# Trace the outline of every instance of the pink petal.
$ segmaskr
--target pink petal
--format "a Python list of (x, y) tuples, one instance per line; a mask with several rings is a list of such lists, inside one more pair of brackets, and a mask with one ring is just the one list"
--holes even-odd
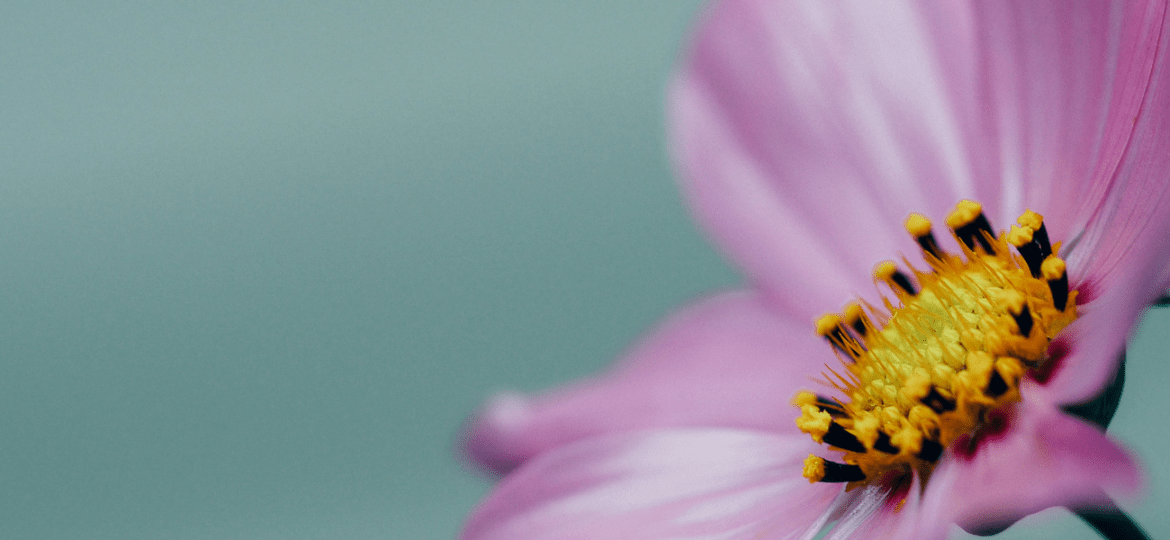
[[(1139, 115), (1155, 60), (1154, 50), (1163, 21), (1164, 1), (1150, 2), (974, 2), (970, 5), (979, 58), (970, 56), (972, 51), (957, 51), (979, 66), (973, 70), (950, 68), (956, 58), (953, 54), (947, 70), (951, 93), (964, 96), (957, 103), (967, 127), (969, 149), (993, 157), (985, 165), (997, 170), (990, 175), (1001, 191), (998, 207), (1004, 220), (1012, 220), (1027, 206), (1044, 214), (1054, 240), (1070, 240), (1078, 235), (1110, 191), (1118, 189), (1112, 180), (1134, 130), (1134, 118)], [(946, 17), (954, 15), (925, 1), (939, 44), (955, 42), (945, 37)]]
[(994, 226), (1005, 227), (1028, 205), (1047, 215), (1056, 240), (1081, 231), (1105, 195), (1131, 134), (1154, 57), (1148, 52), (1161, 22), (1161, 4), (1150, 7), (1136, 3), (896, 2), (822, 2), (730, 0), (715, 5), (706, 15), (673, 86), (670, 99), (674, 151), (686, 191), (698, 219), (729, 256), (786, 308), (804, 319), (834, 308), (857, 293), (869, 295), (871, 266), (902, 251), (916, 261), (918, 251), (901, 226), (909, 211), (922, 212), (940, 222), (958, 199), (968, 196), (984, 202)]
[(671, 426), (709, 426), (738, 427), (795, 433), (796, 409), (789, 403), (799, 389), (821, 390), (810, 378), (823, 372), (825, 363), (838, 363), (829, 345), (814, 335), (812, 321), (795, 321), (771, 310), (757, 294), (736, 291), (709, 298), (676, 313), (635, 347), (609, 373), (533, 398), (514, 393), (497, 396), (473, 419), (465, 437), (465, 452), (474, 463), (490, 471), (505, 472), (539, 453), (576, 440), (616, 431)]
[[(1153, 266), (1161, 273), (1170, 263), (1170, 250), (1166, 249), (1166, 239), (1170, 234), (1170, 12), (1164, 2), (1144, 7), (1148, 21), (1132, 25), (1135, 49), (1122, 56), (1122, 60), (1132, 60), (1134, 74), (1149, 72), (1147, 85), (1131, 89), (1135, 95), (1129, 99), (1140, 100), (1140, 109), (1121, 117), (1128, 134), (1116, 171), (1106, 178), (1108, 191), (1104, 197), (1089, 197), (1094, 205), (1083, 234), (1076, 238), (1069, 238), (1072, 249), (1068, 256), (1071, 272), (1080, 284), (1105, 294), (1129, 274), (1136, 273), (1151, 277), (1148, 268)], [(1122, 292), (1134, 296), (1136, 302), (1144, 304), (1170, 286), (1164, 275), (1155, 280), (1138, 284), (1141, 289)], [(1128, 4), (1139, 9), (1140, 4)]]
[[(1120, 166), (1111, 181), (1110, 192), (1096, 210), (1082, 235), (1076, 238), (1069, 256), (1070, 274), (1076, 287), (1090, 300), (1083, 308), (1084, 315), (1069, 331), (1073, 336), (1069, 353), (1049, 388), (1062, 404), (1090, 399), (1112, 376), (1118, 356), (1148, 302), (1164, 292), (1170, 284), (1170, 49), (1170, 24), (1163, 24), (1152, 79), (1140, 111), (1131, 120), (1135, 127)], [(1165, 19), (1170, 13), (1163, 11), (1160, 15)]]
[(843, 514), (828, 533), (824, 536), (823, 540), (866, 539), (902, 539), (916, 538), (915, 533), (916, 521), (920, 499), (920, 482), (916, 475), (907, 491), (904, 501), (899, 504), (891, 500), (888, 489), (873, 484), (862, 487), (856, 491), (856, 499), (844, 509)]
[(1009, 421), (1007, 431), (978, 445), (972, 455), (964, 455), (957, 442), (950, 448), (934, 472), (924, 494), (921, 515), (922, 534), (926, 537), (942, 537), (951, 522), (969, 529), (976, 529), (1013, 522), (1028, 515), (1053, 506), (1085, 507), (1104, 502), (1103, 493), (1132, 498), (1141, 488), (1140, 472), (1134, 460), (1093, 426), (1064, 414), (1049, 405), (1029, 399), (1036, 387), (1028, 385), (1023, 390), (1026, 400), (1018, 405)]
[(817, 447), (808, 438), (738, 430), (680, 429), (627, 432), (574, 442), (534, 458), (504, 480), (474, 512), (461, 535), (461, 540), (507, 540), (686, 539), (768, 540), (811, 537), (820, 527), (842, 485), (811, 484), (801, 476), (802, 460)]

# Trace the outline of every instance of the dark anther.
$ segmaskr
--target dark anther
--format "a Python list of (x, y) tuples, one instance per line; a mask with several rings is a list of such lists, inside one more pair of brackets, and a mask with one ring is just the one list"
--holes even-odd
[(896, 285), (909, 295), (917, 295), (917, 290), (913, 284), (905, 274), (900, 271), (894, 271), (890, 278), (893, 282)]
[(825, 475), (820, 482), (834, 483), (851, 482), (864, 480), (865, 476), (861, 468), (856, 465), (842, 464), (827, 460), (824, 460)]
[(847, 431), (840, 425), (832, 421), (828, 431), (823, 438), (824, 442), (832, 446), (848, 451), (862, 453), (866, 451), (864, 445), (852, 434)]
[(1151, 307), (1165, 307), (1170, 306), (1170, 295), (1163, 295), (1156, 299), (1151, 305)]
[(851, 303), (845, 306), (842, 322), (851, 329), (856, 336), (859, 343), (863, 341), (866, 336), (868, 331), (867, 324), (867, 318), (861, 306), (856, 303)]
[(842, 407), (838, 402), (827, 397), (817, 395), (816, 398), (816, 403), (819, 409), (824, 412), (827, 412), (831, 417), (838, 418), (848, 416)]
[(942, 454), (943, 448), (941, 444), (933, 440), (924, 438), (922, 441), (922, 447), (918, 454), (918, 458), (928, 461), (933, 462), (937, 461)]
[(1050, 280), (1047, 282), (1053, 298), (1053, 303), (1057, 310), (1063, 311), (1067, 305), (1068, 297), (1068, 280), (1067, 271), (1057, 279)]
[(890, 437), (884, 432), (879, 432), (878, 438), (874, 444), (874, 449), (875, 449), (888, 454), (895, 454), (899, 453), (899, 449), (891, 444)]
[(867, 331), (864, 320), (861, 317), (850, 323), (850, 327), (861, 337), (866, 337)]
[(849, 358), (855, 361), (858, 359), (861, 345), (839, 325), (834, 328), (824, 337), (837, 349)]
[(925, 405), (932, 409), (936, 413), (941, 413), (955, 409), (955, 403), (941, 395), (935, 388), (931, 388), (930, 393), (919, 400)]
[(1017, 250), (1025, 261), (1033, 278), (1039, 278), (1041, 275), (1041, 266), (1046, 256), (1043, 252), (1041, 245), (1035, 241), (1035, 233), (1033, 233), (1033, 242), (1017, 247)]
[(956, 236), (966, 245), (968, 249), (974, 250), (975, 244), (977, 241), (985, 252), (990, 255), (995, 255), (995, 250), (990, 241), (994, 234), (984, 214), (980, 213), (974, 220), (967, 224), (955, 229)]
[(1013, 317), (1018, 326), (1019, 332), (1025, 338), (1029, 336), (1033, 326), (1033, 320), (1028, 306), (1024, 304), (1019, 314), (1012, 314)]
[(1050, 243), (1045, 224), (1042, 222), (1039, 228), (1033, 231), (1033, 241), (1039, 246), (1042, 260), (1052, 254), (1052, 247)]
[(1009, 388), (1006, 382), (997, 370), (992, 369), (991, 376), (986, 389), (986, 394), (989, 396), (994, 398), (1003, 395)]
[(943, 253), (931, 232), (927, 232), (926, 234), (916, 237), (916, 241), (924, 252), (940, 260), (943, 258)]

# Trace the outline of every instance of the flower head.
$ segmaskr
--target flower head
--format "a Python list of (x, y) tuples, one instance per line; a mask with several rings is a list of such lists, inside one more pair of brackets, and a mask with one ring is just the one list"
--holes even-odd
[[(1166, 2), (807, 2), (772, 0), (725, 0), (709, 7), (671, 85), (672, 142), (682, 183), (700, 225), (749, 279), (753, 289), (717, 294), (673, 315), (606, 374), (541, 396), (500, 395), (485, 407), (467, 431), (467, 454), (483, 468), (508, 474), (476, 511), (463, 532), (464, 540), (582, 538), (802, 538), (831, 525), (830, 536), (943, 537), (952, 523), (974, 530), (1001, 525), (1047, 507), (1091, 505), (1141, 489), (1133, 459), (1092, 424), (1064, 413), (1062, 407), (1087, 401), (1110, 384), (1129, 333), (1146, 305), (1170, 284), (1170, 22)], [(927, 218), (945, 218), (955, 237), (933, 235)]]

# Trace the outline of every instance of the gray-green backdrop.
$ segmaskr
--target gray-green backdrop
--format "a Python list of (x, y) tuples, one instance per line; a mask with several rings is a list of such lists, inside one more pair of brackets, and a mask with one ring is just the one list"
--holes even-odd
[[(0, 539), (449, 539), (488, 484), (463, 468), (452, 454), (454, 437), (465, 415), (496, 388), (534, 390), (595, 371), (675, 305), (738, 279), (693, 230), (675, 192), (664, 153), (661, 91), (698, 0), (559, 2), (514, 0), (425, 2), (60, 2), (4, 1), (0, 15)], [(1131, 382), (1115, 431), (1147, 460), (1151, 494), (1135, 513), (1158, 536), (1170, 535), (1166, 422), (1166, 313), (1150, 317), (1131, 357)], [(1058, 511), (1030, 522), (1055, 539), (1093, 536)]]

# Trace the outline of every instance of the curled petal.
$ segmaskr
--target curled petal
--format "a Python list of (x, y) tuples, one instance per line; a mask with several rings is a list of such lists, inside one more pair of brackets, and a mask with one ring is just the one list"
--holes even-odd
[(793, 421), (797, 414), (789, 402), (799, 388), (815, 387), (808, 378), (821, 372), (826, 362), (837, 362), (830, 348), (814, 334), (809, 321), (794, 321), (770, 309), (766, 301), (753, 292), (732, 292), (708, 298), (679, 312), (632, 349), (610, 372), (534, 398), (515, 393), (501, 394), (489, 402), (472, 421), (465, 436), (465, 453), (479, 466), (498, 473), (506, 472), (541, 452), (580, 439), (623, 430), (678, 426), (711, 426), (738, 427), (797, 433)]
[(811, 484), (801, 476), (802, 460), (816, 447), (805, 438), (739, 430), (679, 429), (617, 433), (567, 444), (531, 460), (501, 482), (473, 514), (461, 536), (461, 540), (583, 540), (610, 539), (771, 540), (809, 538), (822, 526), (842, 485)]
[[(956, 442), (934, 472), (923, 496), (920, 527), (924, 537), (942, 537), (952, 522), (971, 531), (1013, 523), (1023, 517), (1053, 506), (1085, 507), (1106, 503), (1105, 494), (1130, 498), (1141, 490), (1140, 472), (1133, 458), (1091, 425), (1063, 414), (1042, 402), (1027, 399), (1015, 408), (1002, 427), (1004, 431), (973, 441)], [(1029, 384), (1022, 392), (1036, 389)]]

